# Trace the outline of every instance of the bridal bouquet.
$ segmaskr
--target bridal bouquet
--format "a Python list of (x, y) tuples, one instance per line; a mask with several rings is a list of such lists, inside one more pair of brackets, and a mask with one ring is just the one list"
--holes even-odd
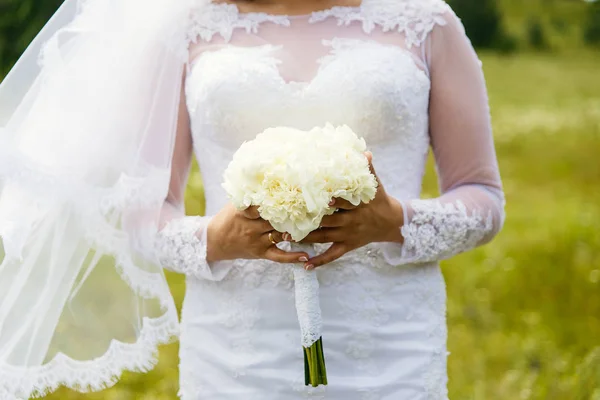
[[(335, 127), (329, 124), (323, 127), (316, 127), (308, 132), (286, 127), (270, 128), (259, 134), (254, 140), (244, 143), (235, 154), (225, 173), (223, 186), (235, 206), (241, 210), (256, 205), (262, 218), (270, 222), (276, 231), (289, 233), (293, 239), (292, 250), (305, 251), (313, 257), (315, 252), (311, 245), (297, 243), (319, 227), (323, 217), (335, 213), (336, 209), (329, 205), (333, 198), (345, 199), (355, 205), (373, 200), (377, 190), (377, 181), (370, 172), (368, 162), (364, 154), (366, 147), (364, 139), (360, 138), (347, 126)], [(294, 270), (296, 306), (304, 351), (306, 385), (328, 384), (322, 342), (322, 321), (319, 300), (319, 284), (315, 271), (306, 271), (299, 265)]]

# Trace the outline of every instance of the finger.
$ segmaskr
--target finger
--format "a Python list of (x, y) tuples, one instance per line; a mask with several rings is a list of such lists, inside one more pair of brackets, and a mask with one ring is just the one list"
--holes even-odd
[(258, 207), (256, 206), (252, 206), (240, 212), (246, 218), (250, 219), (255, 220), (260, 218), (260, 214), (258, 211)]
[(349, 217), (348, 213), (336, 213), (331, 215), (322, 217), (320, 226), (323, 228), (332, 228), (341, 227), (347, 225)]
[(283, 236), (283, 234), (277, 231), (273, 230), (267, 233), (267, 237), (269, 241), (270, 244), (275, 245), (284, 241)]
[(313, 269), (318, 268), (324, 265), (332, 262), (338, 259), (346, 253), (346, 249), (344, 243), (334, 243), (330, 248), (323, 253), (311, 259), (306, 262), (304, 267), (309, 270)]
[(337, 242), (342, 241), (343, 237), (343, 230), (335, 228), (326, 228), (324, 229), (320, 229), (312, 232), (303, 239), (300, 243), (324, 243)]
[(306, 262), (308, 259), (308, 254), (304, 252), (287, 252), (278, 248), (274, 246), (270, 246), (267, 250), (264, 257), (265, 259), (281, 263), (293, 263)]
[(369, 151), (368, 151), (364, 153), (368, 161), (369, 167), (370, 172), (374, 175), (378, 183), (380, 183), (379, 178), (380, 177), (378, 177), (373, 164), (373, 154)]
[(346, 210), (352, 210), (358, 207), (358, 205), (354, 205), (348, 201), (344, 199), (338, 198), (333, 198), (332, 203), (328, 203), (331, 205), (339, 209)]

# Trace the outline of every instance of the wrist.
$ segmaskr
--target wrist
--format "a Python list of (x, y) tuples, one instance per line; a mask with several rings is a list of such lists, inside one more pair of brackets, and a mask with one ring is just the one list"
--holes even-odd
[(402, 205), (399, 201), (392, 197), (388, 196), (388, 208), (389, 210), (388, 219), (390, 223), (386, 240), (388, 242), (392, 242), (402, 244), (404, 241), (401, 231), (401, 229), (404, 224), (404, 210)]
[(220, 245), (221, 241), (219, 238), (219, 230), (217, 226), (216, 222), (213, 217), (209, 222), (206, 231), (206, 244), (207, 248), (206, 255), (206, 261), (209, 263), (221, 261), (225, 260), (222, 249)]

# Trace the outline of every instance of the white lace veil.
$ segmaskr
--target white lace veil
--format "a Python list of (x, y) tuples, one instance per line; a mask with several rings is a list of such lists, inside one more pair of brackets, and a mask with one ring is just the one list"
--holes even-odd
[(111, 385), (123, 370), (144, 371), (152, 367), (157, 344), (170, 340), (177, 332), (177, 314), (162, 270), (154, 257), (152, 243), (162, 205), (167, 193), (183, 69), (187, 58), (185, 31), (190, 0), (66, 0), (0, 86), (0, 236), (4, 245), (0, 247), (0, 399), (19, 399), (42, 395), (62, 385), (81, 391), (98, 390)]

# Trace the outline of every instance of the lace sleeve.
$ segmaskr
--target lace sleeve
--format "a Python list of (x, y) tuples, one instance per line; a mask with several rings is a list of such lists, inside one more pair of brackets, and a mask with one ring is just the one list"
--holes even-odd
[(168, 195), (161, 211), (160, 222), (160, 230), (157, 235), (155, 249), (162, 266), (169, 270), (202, 279), (213, 280), (222, 280), (230, 268), (231, 261), (222, 261), (209, 264), (206, 260), (207, 250), (207, 230), (211, 217), (205, 216), (185, 216), (184, 195), (190, 170), (193, 151), (193, 145), (188, 110), (186, 106), (185, 85), (182, 85), (177, 131), (173, 156), (171, 166), (171, 176)]
[(404, 240), (403, 245), (385, 244), (384, 253), (388, 261), (395, 265), (418, 262), (430, 262), (447, 258), (485, 243), (492, 239), (502, 226), (504, 219), (504, 197), (493, 142), (487, 93), (480, 63), (474, 50), (465, 34), (463, 26), (453, 13), (449, 12), (445, 16), (447, 24), (435, 28), (425, 44), (432, 85), (430, 97), (430, 139), (435, 158), (442, 195), (435, 199), (403, 201), (404, 211), (404, 225), (401, 229)]

